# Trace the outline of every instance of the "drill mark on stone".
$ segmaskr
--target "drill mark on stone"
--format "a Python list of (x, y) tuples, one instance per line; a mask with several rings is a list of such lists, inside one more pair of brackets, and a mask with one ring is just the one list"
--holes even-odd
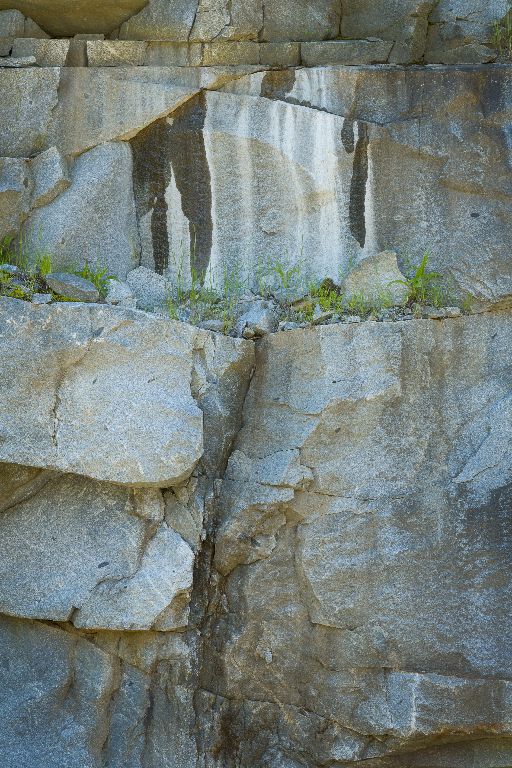
[(358, 122), (358, 137), (354, 153), (353, 169), (350, 192), (349, 215), (350, 229), (353, 236), (359, 243), (362, 248), (364, 247), (366, 238), (365, 203), (366, 193), (366, 189), (368, 178), (368, 152), (369, 136), (367, 123)]

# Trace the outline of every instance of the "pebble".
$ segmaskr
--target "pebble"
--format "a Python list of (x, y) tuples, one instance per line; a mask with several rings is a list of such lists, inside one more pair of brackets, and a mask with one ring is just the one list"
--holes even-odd
[(454, 318), (461, 317), (462, 315), (462, 310), (458, 307), (446, 307), (444, 310), (447, 318)]
[(442, 308), (430, 307), (428, 306), (423, 308), (422, 313), (422, 317), (425, 319), (436, 319), (438, 320), (446, 318), (446, 311)]
[(0, 264), (0, 272), (11, 275), (18, 275), (20, 272), (20, 268), (15, 265), (4, 263), (5, 264)]
[(40, 305), (49, 304), (52, 300), (52, 294), (34, 293), (32, 296), (32, 303)]

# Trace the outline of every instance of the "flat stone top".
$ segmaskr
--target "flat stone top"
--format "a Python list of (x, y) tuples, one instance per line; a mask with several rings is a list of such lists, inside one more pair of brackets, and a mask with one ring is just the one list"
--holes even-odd
[[(192, 378), (195, 354), (213, 334), (184, 324), (141, 312), (109, 306), (76, 304), (33, 305), (4, 297), (0, 302), (0, 461), (79, 474), (99, 480), (135, 486), (169, 487), (187, 479), (203, 454), (203, 414), (192, 393)], [(220, 337), (214, 340), (228, 354), (244, 353), (245, 347), (237, 340)]]

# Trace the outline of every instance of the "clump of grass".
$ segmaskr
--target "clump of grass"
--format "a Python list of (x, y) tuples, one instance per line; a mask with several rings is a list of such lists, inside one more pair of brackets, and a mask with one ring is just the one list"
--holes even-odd
[(443, 299), (443, 291), (442, 282), (444, 278), (441, 273), (433, 271), (429, 272), (427, 268), (429, 257), (429, 253), (426, 251), (420, 263), (413, 272), (402, 280), (391, 281), (390, 285), (397, 284), (404, 285), (407, 289), (407, 294), (406, 303), (410, 306), (417, 304), (431, 304), (436, 306), (440, 306)]
[(512, 0), (508, 0), (509, 8), (507, 12), (503, 18), (494, 22), (493, 26), (492, 43), (501, 57), (504, 54), (510, 58), (512, 58)]
[(36, 269), (43, 278), (53, 271), (52, 265), (53, 261), (51, 254), (47, 253), (43, 253), (38, 255), (36, 259)]
[(87, 280), (95, 286), (102, 298), (104, 298), (108, 291), (108, 284), (111, 279), (115, 279), (113, 275), (108, 274), (108, 268), (101, 265), (96, 262), (92, 267), (86, 259), (84, 266), (81, 269), (74, 272), (74, 274)]

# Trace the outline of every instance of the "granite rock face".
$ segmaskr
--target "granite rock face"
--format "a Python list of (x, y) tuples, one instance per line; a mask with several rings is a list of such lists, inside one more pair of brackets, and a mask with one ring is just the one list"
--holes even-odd
[(213, 708), (215, 724), (207, 742), (213, 756), (208, 765), (229, 766), (314, 765), (435, 766), (472, 764), (486, 766), (507, 765), (512, 759), (510, 720), (511, 709), (510, 582), (510, 439), (510, 383), (508, 371), (512, 340), (509, 314), (444, 321), (333, 327), (269, 336), (262, 342), (240, 432), (222, 486), (214, 562), (225, 578), (221, 590), (224, 613), (213, 621), (201, 686), (206, 690), (204, 715)]
[[(35, 307), (4, 299), (2, 324), (18, 342), (17, 359), (4, 331), (0, 371), (24, 405), (25, 413), (4, 388), (0, 476), (0, 613), (1, 742), (4, 764), (104, 768), (149, 765), (153, 768), (244, 767), (366, 765), (376, 768), (506, 767), (512, 761), (510, 607), (510, 356), (512, 349), (512, 323), (510, 313), (481, 314), (457, 319), (327, 326), (270, 335), (258, 343), (254, 375), (247, 391), (254, 361), (252, 345), (137, 312), (108, 306)], [(178, 442), (189, 447), (188, 473), (169, 479), (172, 455), (165, 461), (166, 474), (149, 478), (144, 448), (155, 461), (147, 429), (158, 424), (176, 452)], [(54, 462), (47, 443), (46, 399), (57, 403), (59, 433), (72, 435), (75, 456), (83, 444), (100, 469)], [(132, 425), (138, 461), (114, 467), (126, 421)], [(171, 395), (176, 426), (164, 423), (163, 396)], [(141, 428), (130, 422), (127, 392), (137, 402)], [(187, 402), (196, 430), (176, 420)], [(39, 456), (27, 467), (27, 440)], [(59, 397), (50, 384), (58, 367)], [(123, 415), (113, 424), (110, 407)], [(5, 420), (15, 415), (16, 433)], [(110, 434), (109, 452), (100, 452)], [(136, 381), (144, 372), (144, 392)]]
[[(9, 262), (1, 287), (34, 302), (0, 298), (0, 768), (510, 768), (512, 764), (511, 485), (512, 383), (511, 140), (512, 70), (505, 40), (511, 17), (505, 0), (71, 0), (0, 0), (0, 261)], [(84, 262), (106, 276), (105, 304), (95, 286), (85, 303), (54, 302), (42, 278), (29, 272), (44, 254), (65, 289)], [(401, 275), (412, 272), (428, 250), (428, 269), (444, 274), (447, 306), (383, 308), (407, 298)], [(342, 301), (372, 300), (379, 323), (338, 315)], [(337, 299), (326, 311), (312, 281)], [(311, 328), (301, 329), (296, 306), (312, 314)], [(201, 324), (201, 328), (167, 319), (169, 312)], [(209, 305), (200, 323), (195, 303)]]

